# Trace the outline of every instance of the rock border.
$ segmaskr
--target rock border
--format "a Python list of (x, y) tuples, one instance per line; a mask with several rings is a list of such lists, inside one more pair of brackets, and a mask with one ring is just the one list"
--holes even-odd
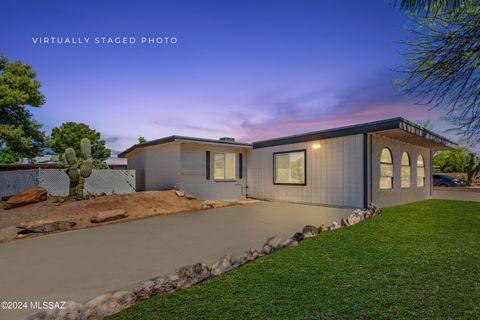
[(96, 297), (83, 305), (72, 301), (67, 301), (64, 309), (42, 310), (25, 318), (29, 320), (99, 320), (119, 312), (131, 306), (137, 302), (153, 297), (189, 287), (205, 280), (219, 276), (266, 255), (276, 252), (285, 248), (298, 246), (300, 242), (307, 238), (313, 237), (321, 233), (351, 226), (374, 216), (383, 216), (382, 210), (372, 203), (365, 209), (356, 209), (346, 218), (342, 218), (340, 222), (334, 221), (329, 225), (322, 225), (318, 227), (311, 225), (306, 225), (301, 232), (296, 232), (290, 239), (283, 240), (276, 236), (268, 238), (260, 250), (253, 248), (249, 249), (239, 257), (233, 257), (226, 254), (211, 266), (201, 263), (183, 266), (174, 273), (145, 280), (140, 282), (131, 290), (115, 290)]

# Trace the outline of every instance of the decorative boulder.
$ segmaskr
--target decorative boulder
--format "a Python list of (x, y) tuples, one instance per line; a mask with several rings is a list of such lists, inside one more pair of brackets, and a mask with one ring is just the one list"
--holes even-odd
[(196, 197), (190, 194), (186, 193), (185, 196), (185, 198), (189, 200), (193, 200), (197, 198)]
[(137, 302), (138, 301), (143, 300), (148, 298), (152, 296), (154, 291), (155, 284), (155, 280), (149, 279), (151, 280), (146, 280), (141, 282), (134, 288), (133, 293), (135, 294)]
[(184, 197), (186, 194), (184, 191), (176, 190), (175, 189), (175, 194), (179, 197)]
[(318, 230), (319, 234), (321, 232), (325, 232), (329, 231), (329, 226), (324, 224), (320, 225), (322, 226), (319, 226)]
[(4, 205), (4, 209), (6, 210), (31, 204), (41, 202), (47, 200), (48, 193), (46, 189), (41, 187), (28, 189), (16, 195), (10, 197)]
[(176, 290), (178, 286), (179, 279), (177, 274), (173, 274), (165, 277), (159, 277), (152, 279), (154, 281), (154, 285), (152, 293), (152, 295), (158, 295)]
[(282, 247), (295, 247), (299, 245), (298, 241), (292, 238), (286, 240), (282, 243)]
[(178, 281), (177, 288), (186, 288), (191, 286), (204, 280), (209, 278), (211, 276), (211, 272), (210, 268), (206, 265), (202, 263), (196, 263), (196, 264), (184, 266), (177, 270), (176, 274), (178, 275)]
[(267, 254), (277, 251), (283, 248), (282, 245), (282, 241), (279, 237), (275, 236), (270, 238), (264, 243), (264, 244), (262, 248), (262, 253)]
[(59, 319), (64, 320), (82, 320), (82, 314), (84, 307), (83, 305), (76, 302), (70, 301), (66, 301), (62, 309), (58, 308), (47, 310), (43, 310), (36, 313), (27, 317), (27, 320), (55, 320)]
[(240, 265), (240, 261), (238, 261), (229, 255), (226, 255), (218, 260), (215, 264), (212, 265), (211, 270), (211, 274), (214, 276), (220, 275), (227, 272), (232, 270)]
[(248, 251), (243, 254), (240, 258), (240, 264), (242, 265), (246, 263), (250, 262), (256, 259), (260, 256), (260, 254), (256, 249), (250, 248)]
[(93, 223), (101, 223), (108, 222), (116, 220), (123, 219), (128, 217), (128, 213), (124, 210), (120, 209), (115, 209), (117, 210), (110, 210), (104, 211), (97, 213), (91, 217), (90, 221)]
[(329, 227), (330, 232), (331, 230), (335, 230), (341, 227), (339, 223), (335, 221), (334, 220), (330, 226)]
[(84, 305), (84, 307), (81, 319), (88, 320), (96, 320), (103, 319), (108, 316), (119, 312), (133, 305), (136, 301), (136, 297), (134, 293), (130, 291), (115, 291), (99, 296), (91, 300)]
[(290, 238), (298, 242), (302, 241), (304, 238), (304, 233), (302, 232), (297, 232)]
[(70, 229), (76, 225), (76, 222), (72, 221), (64, 220), (59, 221), (51, 220), (40, 220), (36, 221), (17, 225), (17, 227), (23, 230), (19, 233), (45, 233), (57, 231), (61, 231)]
[(318, 229), (314, 226), (310, 225), (306, 225), (303, 229), (302, 231), (304, 235), (304, 238), (307, 238), (312, 237), (318, 234)]

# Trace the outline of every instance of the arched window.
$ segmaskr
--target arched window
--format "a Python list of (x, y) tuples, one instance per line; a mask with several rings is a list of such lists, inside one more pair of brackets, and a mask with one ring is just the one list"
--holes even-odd
[(386, 148), (385, 147), (382, 151), (380, 159), (380, 179), (379, 181), (380, 189), (392, 189), (393, 187), (393, 160), (392, 155), (390, 149)]
[(411, 184), (411, 169), (410, 158), (407, 152), (403, 152), (402, 154), (401, 163), (401, 188), (410, 188)]
[(417, 159), (417, 187), (424, 187), (425, 183), (425, 172), (424, 159), (422, 155), (419, 155)]

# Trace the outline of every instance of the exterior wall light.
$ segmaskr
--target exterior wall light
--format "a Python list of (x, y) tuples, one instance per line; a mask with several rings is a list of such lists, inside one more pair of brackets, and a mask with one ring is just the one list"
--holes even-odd
[(312, 148), (315, 150), (322, 148), (320, 147), (322, 146), (318, 143), (314, 143), (316, 144), (313, 144)]

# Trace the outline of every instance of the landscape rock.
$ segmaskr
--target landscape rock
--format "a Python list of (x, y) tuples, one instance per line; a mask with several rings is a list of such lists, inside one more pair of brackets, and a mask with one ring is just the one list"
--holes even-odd
[(358, 223), (363, 219), (360, 217), (363, 217), (363, 212), (362, 215), (359, 215), (352, 213), (346, 220), (348, 226), (350, 226)]
[(138, 301), (143, 300), (148, 298), (152, 296), (154, 292), (155, 282), (154, 280), (150, 279), (151, 280), (146, 280), (141, 282), (134, 288), (133, 293), (135, 294), (137, 302)]
[(304, 235), (304, 238), (307, 238), (315, 236), (318, 234), (318, 228), (312, 225), (305, 225), (302, 231)]
[(329, 226), (325, 224), (322, 224), (322, 225), (318, 227), (318, 231), (319, 233), (321, 232), (325, 232), (329, 231)]
[(49, 310), (43, 310), (36, 313), (27, 317), (27, 320), (81, 320), (82, 314), (84, 307), (82, 304), (76, 302), (70, 301), (66, 301), (63, 309), (57, 308)]
[(61, 231), (70, 229), (76, 225), (76, 222), (72, 221), (64, 220), (59, 221), (51, 220), (39, 220), (37, 221), (17, 225), (17, 229), (18, 228), (22, 229), (21, 233), (30, 233), (28, 232), (37, 233), (45, 233), (57, 231)]
[(197, 198), (196, 197), (190, 194), (186, 193), (185, 196), (185, 198), (189, 200), (193, 200)]
[(260, 257), (260, 254), (256, 249), (250, 248), (248, 251), (243, 254), (240, 258), (240, 264), (242, 265), (246, 263), (250, 262)]
[(382, 210), (374, 204), (373, 203), (369, 203), (367, 209), (370, 212), (371, 216), (376, 216), (374, 215), (382, 216), (383, 214)]
[(167, 276), (163, 277), (159, 277), (152, 279), (154, 281), (154, 285), (152, 293), (152, 295), (158, 295), (176, 290), (178, 286), (179, 279), (177, 274)]
[(283, 248), (282, 245), (282, 241), (279, 237), (275, 236), (268, 239), (267, 240), (264, 244), (262, 248), (262, 253), (267, 254), (277, 251)]
[(11, 196), (4, 205), (3, 208), (6, 210), (31, 204), (41, 202), (47, 200), (48, 193), (46, 189), (41, 187), (31, 188), (24, 191), (16, 195)]
[(286, 240), (282, 243), (282, 247), (295, 247), (299, 245), (298, 241), (292, 238)]
[(339, 223), (335, 221), (333, 221), (331, 225), (330, 224), (329, 229), (330, 231), (338, 229), (341, 227)]
[(85, 304), (82, 314), (81, 319), (86, 320), (98, 320), (103, 319), (108, 316), (119, 312), (129, 307), (135, 303), (136, 297), (134, 293), (130, 291), (114, 291), (97, 297), (91, 300)]
[(175, 190), (175, 194), (179, 197), (184, 197), (186, 195), (185, 191), (177, 190)]
[(304, 238), (304, 233), (302, 232), (297, 232), (290, 238), (298, 242), (302, 241)]
[(211, 269), (211, 273), (213, 276), (217, 276), (232, 270), (240, 265), (240, 261), (237, 260), (229, 255), (226, 255), (218, 260), (215, 264), (212, 265)]
[(198, 263), (189, 265), (179, 268), (176, 273), (178, 276), (178, 281), (177, 288), (187, 288), (206, 279), (207, 279), (211, 276), (211, 272), (210, 268), (206, 265), (202, 263)]
[(123, 219), (128, 217), (128, 213), (124, 210), (120, 209), (116, 209), (114, 210), (110, 210), (104, 211), (97, 213), (91, 217), (90, 221), (93, 223), (101, 223), (108, 222), (116, 220)]

